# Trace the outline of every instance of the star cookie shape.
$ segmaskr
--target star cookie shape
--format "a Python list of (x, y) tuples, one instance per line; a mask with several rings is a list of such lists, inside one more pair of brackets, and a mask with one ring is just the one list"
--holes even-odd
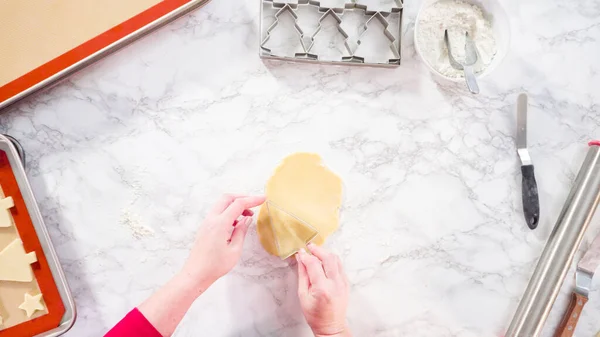
[(41, 302), (42, 298), (42, 294), (37, 294), (39, 295), (32, 296), (28, 293), (25, 293), (24, 298), (24, 302), (18, 307), (21, 309), (25, 311), (28, 317), (31, 317), (35, 312), (36, 311), (41, 311), (45, 309), (44, 305)]

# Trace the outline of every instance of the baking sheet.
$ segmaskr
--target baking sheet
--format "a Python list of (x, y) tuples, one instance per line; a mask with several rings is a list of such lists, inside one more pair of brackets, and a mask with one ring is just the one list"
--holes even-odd
[(100, 34), (157, 4), (161, 0), (104, 0), (100, 1), (90, 0), (2, 0), (0, 4), (0, 45), (3, 46), (0, 56), (0, 86), (4, 85)]
[(67, 76), (180, 16), (208, 2), (208, 0), (68, 0), (1, 0), (0, 5), (0, 44), (2, 48), (0, 55), (0, 109), (5, 107)]
[[(47, 309), (43, 311), (38, 311), (29, 319), (24, 311), (18, 308), (21, 303), (23, 303), (25, 293), (29, 293), (35, 295), (40, 293), (39, 286), (36, 279), (31, 282), (8, 282), (0, 281), (0, 316), (3, 317), (3, 323), (0, 327), (0, 331), (11, 327), (34, 318), (42, 316), (48, 313)], [(0, 251), (15, 239), (20, 238), (15, 226), (5, 228), (0, 228)], [(6, 196), (0, 185), (0, 200)]]
[[(3, 193), (12, 197), (14, 202), (14, 207), (10, 209), (14, 224), (19, 236), (22, 240), (26, 252), (35, 252), (38, 261), (31, 265), (39, 289), (43, 295), (43, 300), (48, 312), (35, 318), (8, 328), (0, 330), (0, 337), (30, 336), (47, 337), (55, 337), (65, 332), (73, 325), (75, 318), (75, 311), (74, 302), (54, 250), (26, 175), (17, 150), (8, 138), (0, 135), (0, 185), (3, 189)], [(12, 283), (1, 282), (0, 286), (15, 289)], [(14, 299), (8, 299), (0, 298), (0, 301), (17, 301), (18, 294)], [(32, 291), (32, 295), (37, 292)], [(20, 296), (24, 296), (23, 292)]]

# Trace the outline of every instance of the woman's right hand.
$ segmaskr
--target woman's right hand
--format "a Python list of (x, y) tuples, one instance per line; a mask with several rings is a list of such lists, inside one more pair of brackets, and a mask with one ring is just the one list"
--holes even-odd
[(248, 228), (252, 221), (253, 213), (250, 209), (261, 205), (265, 200), (265, 196), (225, 195), (215, 204), (198, 230), (195, 243), (191, 250), (190, 255), (184, 267), (184, 273), (189, 276), (199, 284), (199, 290), (204, 291), (211, 284), (234, 268), (240, 258)]
[(302, 250), (296, 255), (298, 263), (299, 284), (298, 293), (304, 316), (316, 337), (347, 337), (352, 336), (346, 324), (346, 313), (348, 304), (349, 284), (347, 277), (344, 271), (339, 257), (314, 244), (308, 244), (308, 248), (313, 256)]

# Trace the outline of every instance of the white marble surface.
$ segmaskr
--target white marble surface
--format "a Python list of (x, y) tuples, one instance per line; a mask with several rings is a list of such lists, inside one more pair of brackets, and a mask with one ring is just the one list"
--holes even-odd
[[(341, 254), (352, 283), (349, 320), (356, 336), (465, 337), (501, 336), (507, 326), (586, 152), (585, 141), (600, 136), (600, 66), (600, 5), (599, 1), (503, 0), (513, 31), (512, 47), (502, 66), (481, 84), (482, 95), (467, 95), (462, 85), (438, 85), (413, 51), (412, 28), (420, 1), (406, 1), (403, 65), (396, 70), (262, 62), (257, 56), (258, 1), (217, 0), (69, 79), (60, 85), (11, 108), (0, 116), (0, 131), (18, 137), (29, 155), (28, 173), (78, 305), (78, 320), (69, 336), (99, 336), (158, 287), (181, 266), (196, 229), (209, 205), (223, 192), (260, 192), (273, 167), (287, 154), (297, 151), (320, 152), (326, 163), (344, 178), (345, 196), (341, 228), (326, 245)], [(175, 335), (179, 336), (309, 336), (295, 296), (295, 271), (264, 252), (251, 231), (239, 266), (198, 300)], [(522, 219), (519, 166), (514, 146), (516, 95), (523, 90), (530, 94), (530, 141), (541, 193), (542, 220), (539, 229), (531, 233)], [(600, 329), (600, 291), (594, 291), (575, 336), (590, 337)], [(543, 334), (549, 337), (565, 307), (572, 280), (569, 276)], [(585, 246), (600, 229), (598, 217), (585, 237)], [(153, 231), (135, 234), (134, 224)]]

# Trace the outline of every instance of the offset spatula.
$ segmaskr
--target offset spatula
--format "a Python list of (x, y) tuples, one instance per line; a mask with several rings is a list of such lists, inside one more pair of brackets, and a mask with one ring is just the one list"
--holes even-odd
[(569, 337), (573, 336), (574, 331), (584, 307), (588, 300), (589, 293), (591, 289), (592, 281), (595, 271), (600, 265), (600, 233), (594, 240), (582, 259), (579, 261), (576, 272), (576, 286), (573, 292), (571, 301), (561, 323), (558, 328), (554, 336), (557, 337)]
[(534, 172), (534, 167), (527, 146), (527, 94), (519, 94), (517, 104), (517, 151), (522, 164), (521, 168), (522, 176), (522, 200), (525, 219), (528, 226), (532, 230), (537, 227), (539, 220), (540, 208), (538, 190)]
[(271, 201), (267, 201), (266, 204), (269, 216), (269, 219), (274, 237), (278, 255), (281, 259), (285, 259), (293, 255), (303, 248), (309, 243), (318, 235), (318, 231), (312, 226), (293, 214), (283, 209)]

